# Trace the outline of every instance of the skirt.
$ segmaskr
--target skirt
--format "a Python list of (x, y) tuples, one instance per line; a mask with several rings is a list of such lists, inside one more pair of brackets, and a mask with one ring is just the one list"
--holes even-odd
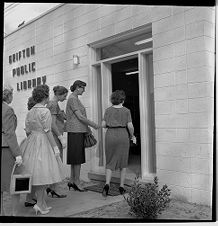
[(32, 176), (32, 185), (46, 185), (60, 182), (64, 179), (63, 174), (61, 170), (60, 163), (55, 156), (53, 149), (45, 133), (41, 131), (32, 131), (30, 135), (27, 137), (25, 141), (21, 143), (20, 148), (22, 152), (23, 156), (23, 163), (24, 169), (23, 173), (30, 173)]
[(106, 169), (116, 170), (119, 169), (126, 168), (128, 165), (129, 150), (130, 144), (129, 139), (129, 135), (126, 128), (109, 128), (106, 133), (105, 138), (105, 145), (106, 165)]
[(73, 165), (77, 165), (85, 163), (85, 150), (84, 143), (85, 133), (78, 133), (68, 132), (67, 141), (67, 164)]

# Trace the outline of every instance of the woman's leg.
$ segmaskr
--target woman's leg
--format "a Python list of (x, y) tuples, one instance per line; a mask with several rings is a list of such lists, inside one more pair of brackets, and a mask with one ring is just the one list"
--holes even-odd
[(70, 182), (73, 183), (75, 182), (75, 176), (74, 165), (71, 165), (71, 171), (70, 178)]
[(112, 170), (110, 169), (106, 169), (106, 184), (110, 185), (111, 178), (112, 174)]
[(106, 183), (103, 189), (102, 194), (104, 197), (107, 197), (110, 186), (110, 183), (112, 174), (112, 170), (110, 169), (106, 169)]
[(5, 215), (4, 211), (3, 202), (3, 192), (1, 190), (1, 216), (4, 216)]
[(43, 196), (43, 205), (44, 209), (48, 210), (51, 209), (52, 209), (52, 207), (48, 207), (46, 201), (46, 194), (44, 189)]
[(31, 191), (31, 193), (28, 193), (26, 196), (26, 202), (33, 203), (33, 199), (37, 200), (37, 198), (35, 192), (35, 186), (32, 186)]
[(80, 176), (81, 164), (77, 164), (79, 165), (74, 165), (74, 180), (75, 184), (79, 185), (80, 183)]
[(124, 187), (125, 178), (126, 174), (126, 168), (122, 168), (120, 171), (120, 187)]
[(16, 195), (11, 195), (12, 201), (12, 216), (16, 216), (17, 214), (18, 206), (20, 199), (20, 194), (14, 194)]
[(36, 193), (37, 197), (37, 205), (41, 210), (45, 210), (44, 206), (45, 200), (44, 201), (45, 186), (43, 185), (38, 185), (40, 186), (35, 186)]

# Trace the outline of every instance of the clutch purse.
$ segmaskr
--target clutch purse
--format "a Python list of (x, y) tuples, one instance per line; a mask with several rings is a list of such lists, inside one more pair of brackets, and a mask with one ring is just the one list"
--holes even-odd
[(85, 148), (88, 148), (93, 146), (97, 144), (97, 140), (95, 138), (92, 133), (89, 133), (85, 134), (84, 144)]
[(32, 181), (32, 175), (30, 174), (14, 174), (14, 171), (16, 167), (16, 164), (14, 164), (11, 175), (10, 192), (12, 194), (18, 194), (27, 193), (31, 193)]

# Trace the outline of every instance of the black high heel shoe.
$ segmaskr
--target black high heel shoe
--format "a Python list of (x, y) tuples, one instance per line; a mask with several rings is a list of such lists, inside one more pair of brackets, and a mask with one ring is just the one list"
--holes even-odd
[(119, 187), (119, 191), (122, 196), (126, 191), (123, 187)]
[(68, 182), (69, 191), (71, 187), (76, 191), (84, 192), (85, 190), (80, 188), (74, 183)]
[(27, 202), (24, 203), (25, 207), (33, 207), (37, 202), (37, 200), (36, 199), (32, 199), (34, 202), (35, 203)]
[(47, 194), (48, 196), (50, 192), (53, 199), (53, 196), (56, 196), (56, 198), (64, 198), (68, 196), (66, 195), (61, 195), (57, 193), (53, 190), (49, 188), (46, 189)]
[(46, 191), (46, 192), (48, 196), (51, 191), (52, 191), (49, 187), (45, 189), (47, 190)]
[(108, 196), (109, 186), (108, 184), (105, 184), (104, 188), (103, 189), (102, 194), (105, 198), (106, 197)]

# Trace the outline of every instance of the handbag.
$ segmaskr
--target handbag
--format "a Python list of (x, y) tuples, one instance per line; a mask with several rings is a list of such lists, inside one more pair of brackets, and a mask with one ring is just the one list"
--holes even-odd
[(97, 144), (97, 140), (95, 138), (92, 133), (86, 133), (85, 136), (84, 143), (84, 147), (87, 148), (91, 147)]
[(13, 194), (31, 193), (32, 181), (32, 175), (30, 174), (14, 174), (15, 169), (17, 165), (18, 164), (14, 164), (11, 175), (10, 189), (10, 193)]

